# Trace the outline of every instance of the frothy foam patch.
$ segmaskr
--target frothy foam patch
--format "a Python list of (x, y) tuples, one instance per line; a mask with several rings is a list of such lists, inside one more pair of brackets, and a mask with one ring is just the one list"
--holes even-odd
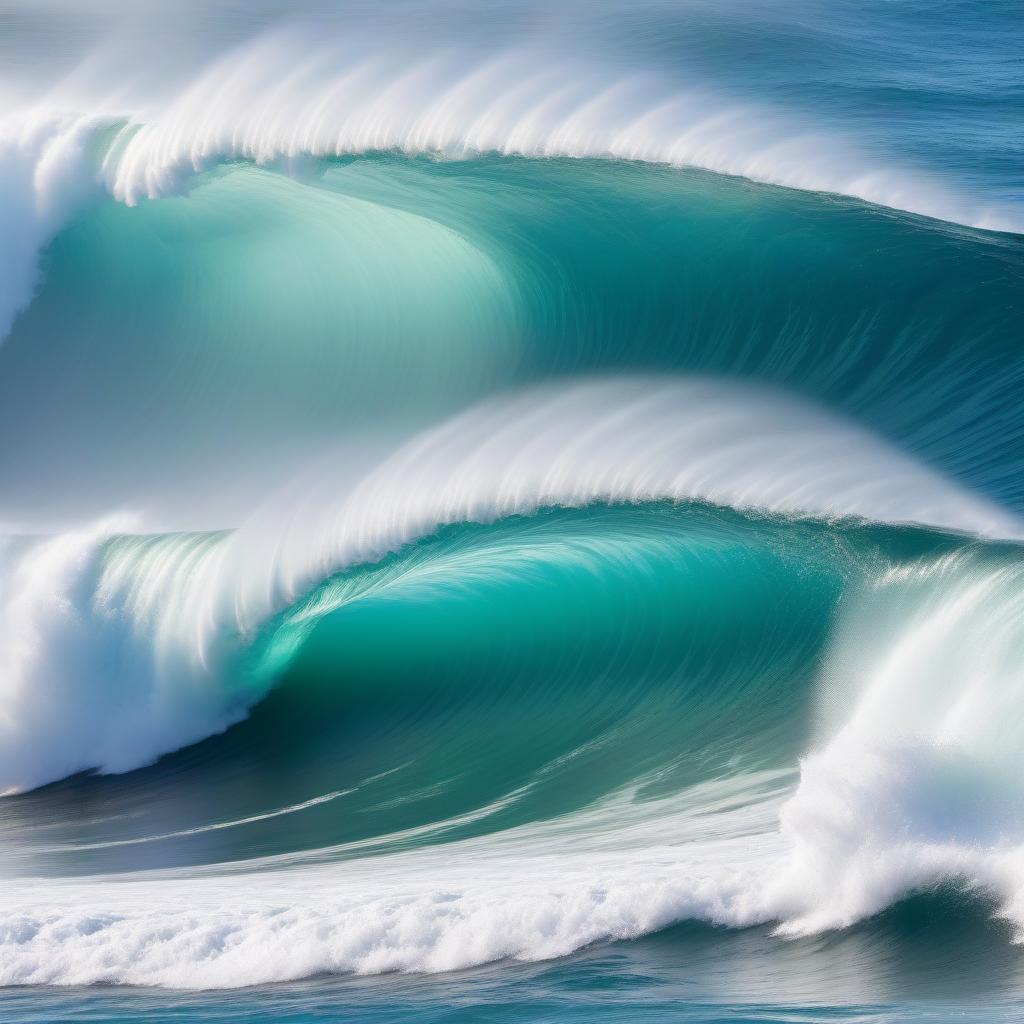
[(843, 926), (876, 913), (910, 891), (954, 880), (996, 896), (1019, 926), (1024, 923), (1018, 911), (1024, 885), (1024, 795), (1017, 768), (1017, 735), (1024, 695), (1021, 567), (990, 565), (977, 553), (968, 551), (889, 574), (848, 615), (844, 632), (825, 671), (826, 739), (803, 761), (800, 786), (782, 813), (782, 827), (792, 846), (790, 865), (778, 887), (786, 912), (784, 932), (796, 934)]
[[(134, 579), (123, 594), (109, 595), (104, 591), (103, 566), (111, 536), (132, 526), (134, 521), (123, 517), (50, 538), (27, 540), (7, 548), (0, 566), (0, 790), (21, 791), (90, 768), (122, 772), (150, 762), (161, 754), (218, 732), (240, 717), (251, 700), (240, 701), (226, 681), (200, 670), (193, 651), (162, 631), (137, 591), (147, 584), (143, 576)], [(182, 581), (197, 550), (180, 550), (177, 581)], [(160, 612), (171, 619), (186, 591), (181, 587)], [(175, 568), (167, 559), (151, 561), (147, 568), (156, 577)]]
[[(303, 887), (283, 886), (278, 878), (262, 879), (258, 885), (273, 894), (254, 904), (252, 878), (241, 885), (131, 886), (52, 894), (47, 909), (7, 911), (0, 920), (0, 981), (4, 984), (84, 984), (107, 982), (194, 988), (231, 987), (302, 978), (323, 973), (375, 974), (390, 971), (448, 971), (503, 959), (537, 960), (565, 955), (595, 941), (632, 938), (661, 928), (683, 917), (707, 917), (718, 904), (723, 921), (737, 914), (726, 909), (729, 894), (709, 879), (679, 880), (663, 867), (641, 882), (620, 868), (603, 873), (566, 872), (563, 864), (543, 861), (506, 867), (504, 885), (496, 875), (469, 888), (452, 875), (387, 893), (387, 882), (369, 881), (378, 895), (360, 900), (337, 874), (308, 879)], [(389, 865), (375, 861), (386, 878)]]

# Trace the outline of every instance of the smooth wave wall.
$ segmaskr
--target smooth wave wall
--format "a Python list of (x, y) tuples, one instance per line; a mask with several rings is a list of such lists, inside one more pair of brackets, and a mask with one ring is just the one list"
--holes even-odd
[(835, 408), (945, 473), (1012, 507), (1021, 507), (1018, 447), (1024, 428), (1014, 396), (1023, 372), (1012, 312), (1021, 274), (1018, 240), (927, 225), (835, 201), (664, 169), (590, 161), (498, 160), (440, 164), (391, 157), (317, 166), (316, 177), (301, 184), (263, 170), (233, 168), (206, 176), (192, 194), (128, 209), (109, 200), (89, 207), (50, 246), (42, 289), (0, 351), (0, 427), (20, 439), (0, 452), (0, 467), (11, 484), (5, 517), (61, 526), (126, 508), (142, 513), (155, 529), (236, 526), (275, 489), (342, 443), (364, 465), (379, 461), (393, 445), (491, 393), (555, 376), (638, 371), (712, 374), (766, 382)]

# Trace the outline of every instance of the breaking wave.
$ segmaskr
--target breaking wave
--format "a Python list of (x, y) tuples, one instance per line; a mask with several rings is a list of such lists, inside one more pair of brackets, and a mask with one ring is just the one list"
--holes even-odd
[[(940, 893), (956, 921), (994, 914), (1000, 944), (1024, 930), (1024, 796), (1016, 764), (1024, 699), (1022, 607), (1024, 219), (1003, 149), (980, 168), (920, 143), (921, 134), (846, 115), (835, 91), (868, 89), (883, 108), (888, 73), (865, 79), (862, 63), (795, 88), (766, 72), (748, 81), (695, 59), (722, 47), (731, 68), (751, 44), (727, 11), (649, 4), (631, 20), (462, 11), (458, 33), (416, 4), (403, 5), (406, 23), (369, 9), (261, 23), (178, 48), (120, 23), (102, 48), (41, 87), (7, 80), (0, 132), (0, 535), (0, 872), (0, 984), (237, 987), (330, 974), (449, 971), (501, 960), (541, 960), (695, 921), (760, 932), (770, 952), (787, 939), (815, 963), (830, 932), (876, 936), (918, 896)], [(781, 7), (757, 16), (797, 48), (813, 28), (850, 54), (866, 44), (837, 14), (829, 26)], [(905, 70), (926, 91), (929, 49)], [(991, 76), (942, 102), (993, 94)]]

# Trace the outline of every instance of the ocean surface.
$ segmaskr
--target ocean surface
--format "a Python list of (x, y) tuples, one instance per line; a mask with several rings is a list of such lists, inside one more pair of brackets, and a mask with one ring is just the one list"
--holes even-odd
[(1015, 1022), (1024, 1016), (1024, 16), (1019, 0), (747, 0), (337, 3), (0, 0), (0, 1019), (6, 1022), (778, 1022)]

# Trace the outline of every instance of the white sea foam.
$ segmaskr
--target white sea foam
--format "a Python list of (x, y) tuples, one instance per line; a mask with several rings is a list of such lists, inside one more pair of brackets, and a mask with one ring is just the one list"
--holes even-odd
[(1024, 792), (1018, 772), (1019, 729), (1024, 701), (1024, 574), (1019, 563), (991, 564), (974, 552), (962, 553), (896, 571), (879, 581), (848, 613), (823, 679), (823, 738), (803, 763), (800, 787), (782, 814), (783, 829), (794, 843), (789, 875), (779, 884), (800, 895), (787, 919), (786, 930), (795, 933), (839, 927), (879, 911), (905, 893), (943, 881), (963, 879), (1005, 902), (1008, 915), (1020, 926), (1024, 895)]
[[(121, 772), (149, 762), (160, 753), (212, 735), (240, 717), (252, 698), (241, 700), (221, 680), (195, 670), (190, 653), (175, 635), (172, 641), (137, 608), (135, 617), (128, 616), (125, 604), (104, 605), (102, 562), (104, 547), (114, 532), (129, 529), (135, 520), (120, 516), (86, 529), (17, 544), (6, 552), (0, 568), (0, 790), (21, 790), (92, 767)], [(150, 579), (134, 581), (134, 587), (159, 585), (161, 566), (150, 564)], [(171, 605), (161, 611), (174, 615), (174, 593), (166, 593)]]
[(539, 959), (564, 955), (592, 941), (639, 936), (687, 916), (704, 917), (717, 901), (723, 921), (738, 915), (729, 905), (738, 898), (711, 876), (685, 878), (677, 855), (583, 859), (576, 867), (552, 855), (521, 858), (513, 864), (494, 858), (464, 860), (453, 850), (445, 857), (417, 854), (397, 859), (377, 858), (341, 869), (308, 869), (301, 873), (277, 874), (212, 881), (123, 880), (113, 884), (28, 886), (0, 915), (0, 983), (83, 984), (105, 981), (193, 988), (241, 986), (331, 972), (446, 971), (506, 958)]

